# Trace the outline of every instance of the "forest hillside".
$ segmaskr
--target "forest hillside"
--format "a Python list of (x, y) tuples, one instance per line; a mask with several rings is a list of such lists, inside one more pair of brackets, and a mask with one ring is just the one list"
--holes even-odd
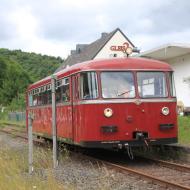
[(21, 50), (16, 50), (0, 49), (0, 107), (3, 106), (9, 107), (12, 109), (21, 109), (25, 107), (25, 92), (28, 85), (53, 73), (64, 61), (61, 57), (56, 57), (44, 55), (33, 53), (22, 52)]

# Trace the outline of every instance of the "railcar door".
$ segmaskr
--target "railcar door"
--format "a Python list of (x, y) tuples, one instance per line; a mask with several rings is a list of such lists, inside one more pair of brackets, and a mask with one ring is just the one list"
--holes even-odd
[(58, 80), (57, 84), (56, 93), (56, 100), (57, 106), (56, 104), (57, 110), (57, 133), (60, 138), (69, 143), (72, 143), (73, 139), (72, 138), (72, 101), (71, 99), (72, 95), (71, 85), (71, 81), (70, 77), (65, 77), (65, 78)]
[(79, 105), (80, 107), (79, 102), (79, 77), (80, 75), (78, 74), (73, 76), (72, 77), (72, 138), (74, 143), (76, 144), (78, 141), (78, 135), (79, 131), (78, 129), (80, 124)]

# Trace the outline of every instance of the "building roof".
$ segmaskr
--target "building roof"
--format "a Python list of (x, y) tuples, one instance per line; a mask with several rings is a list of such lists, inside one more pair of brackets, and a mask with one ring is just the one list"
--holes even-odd
[(156, 48), (154, 48), (150, 50), (140, 53), (140, 55), (138, 56), (145, 57), (160, 60), (167, 60), (176, 57), (184, 55), (190, 53), (190, 44), (174, 43), (169, 43)]
[[(149, 59), (141, 58), (134, 58), (131, 57), (127, 58), (122, 58), (102, 59), (92, 60), (73, 65), (58, 72), (54, 74), (57, 78), (58, 79), (83, 71), (93, 71), (97, 70), (104, 71), (113, 71), (119, 70), (117, 71), (128, 70), (143, 70), (162, 71), (171, 71), (172, 69), (170, 65), (164, 62)], [(50, 83), (51, 79), (51, 75), (29, 86), (28, 90)]]
[(93, 59), (106, 44), (112, 37), (117, 31), (120, 31), (122, 34), (130, 44), (134, 47), (135, 47), (134, 45), (125, 35), (119, 28), (116, 28), (116, 29), (109, 33), (102, 33), (102, 37), (97, 40), (89, 44), (79, 44), (77, 45), (82, 47), (81, 48), (80, 52), (76, 52), (75, 50), (70, 51), (72, 52), (72, 54), (68, 56), (63, 65), (62, 65), (54, 72), (57, 72), (65, 68), (67, 64), (68, 65), (71, 65)]

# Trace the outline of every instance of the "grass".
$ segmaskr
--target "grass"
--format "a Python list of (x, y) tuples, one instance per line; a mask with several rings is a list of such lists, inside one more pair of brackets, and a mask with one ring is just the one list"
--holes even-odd
[(5, 125), (9, 125), (16, 126), (24, 128), (26, 126), (26, 122), (24, 121), (10, 121), (8, 118), (8, 111), (7, 111), (3, 113), (1, 111), (0, 114), (0, 127), (4, 126)]
[(26, 126), (26, 122), (20, 121), (12, 121), (4, 120), (0, 120), (0, 126), (7, 125), (15, 126), (24, 128)]
[(178, 139), (180, 144), (183, 144), (190, 145), (190, 117), (188, 116), (182, 117), (184, 116), (179, 116), (178, 119)]
[(34, 163), (35, 171), (34, 175), (30, 176), (28, 173), (28, 169), (27, 150), (23, 151), (24, 150), (14, 150), (16, 149), (6, 147), (0, 150), (0, 190), (14, 190), (12, 189), (21, 190), (32, 190), (36, 189), (41, 190), (47, 189), (45, 190), (52, 190), (54, 189), (59, 190), (65, 189), (62, 184), (58, 183), (58, 182), (54, 177), (53, 173), (51, 169), (52, 167), (52, 160), (51, 151), (49, 150), (45, 150), (41, 148), (36, 149), (34, 152)]

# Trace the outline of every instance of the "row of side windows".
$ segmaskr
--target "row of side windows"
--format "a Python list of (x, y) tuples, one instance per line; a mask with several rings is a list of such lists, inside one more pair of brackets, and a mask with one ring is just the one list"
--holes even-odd
[[(36, 94), (29, 93), (28, 99), (29, 105), (30, 106), (39, 106), (48, 105), (52, 103), (52, 94), (51, 90), (47, 89), (49, 90)], [(56, 89), (56, 103), (70, 102), (70, 86), (68, 77), (65, 84), (64, 82), (61, 86), (57, 86)]]
[[(79, 98), (78, 95), (79, 95), (81, 99), (85, 100), (90, 99), (94, 99), (98, 98), (98, 87), (97, 76), (96, 72), (84, 72), (80, 74), (80, 88), (76, 87), (75, 88), (76, 91), (80, 91), (80, 96), (78, 92), (77, 94), (78, 94), (76, 98), (78, 99)], [(38, 106), (47, 105), (52, 103), (51, 89), (51, 85), (49, 83), (49, 85), (42, 87), (39, 89), (35, 89), (29, 93), (29, 106)], [(71, 98), (70, 95), (70, 82), (69, 78), (65, 78), (60, 80), (61, 82), (58, 81), (56, 86), (56, 103), (69, 102)]]

